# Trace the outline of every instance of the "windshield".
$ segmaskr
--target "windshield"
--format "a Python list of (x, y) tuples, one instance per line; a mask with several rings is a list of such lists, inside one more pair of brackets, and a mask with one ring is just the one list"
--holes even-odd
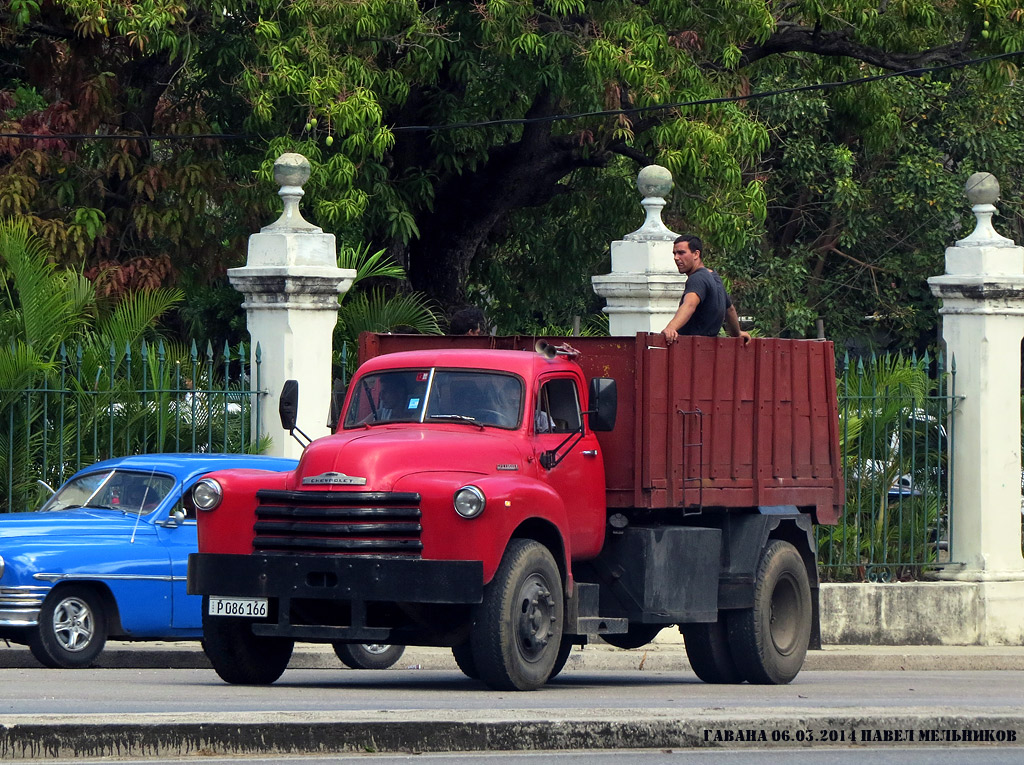
[(522, 412), (523, 384), (519, 378), (508, 374), (475, 370), (447, 370), (432, 368), (415, 370), (391, 371), (367, 375), (357, 380), (344, 421), (345, 428), (391, 422), (426, 422), (459, 421), (510, 429), (518, 427)]
[(136, 472), (115, 469), (86, 474), (69, 480), (42, 506), (41, 511), (57, 511), (73, 508), (86, 507), (111, 509), (146, 515), (153, 511), (172, 489), (175, 482), (174, 478), (166, 475)]

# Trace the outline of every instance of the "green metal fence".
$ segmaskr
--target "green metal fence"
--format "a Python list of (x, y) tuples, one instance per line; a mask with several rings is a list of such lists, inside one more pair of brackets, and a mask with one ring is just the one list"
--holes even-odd
[(250, 418), (260, 389), (259, 372), (260, 348), (256, 346), (256, 365), (250, 364), (248, 346), (226, 347), (218, 354), (210, 346), (201, 354), (194, 343), (189, 351), (170, 352), (162, 342), (153, 347), (144, 343), (136, 348), (113, 348), (100, 356), (80, 346), (70, 351), (62, 347), (54, 369), (26, 389), (0, 391), (0, 512), (35, 509), (46, 494), (39, 480), (55, 487), (80, 468), (102, 459), (130, 454), (180, 452), (260, 452), (258, 421), (253, 429)]
[(943, 358), (890, 355), (852, 361), (848, 356), (840, 362), (838, 373), (841, 452), (846, 483), (846, 508), (838, 526), (818, 528), (819, 561), (822, 578), (835, 581), (892, 581), (918, 578), (927, 570), (953, 560), (954, 551), (950, 547), (953, 421), (950, 416), (958, 400), (955, 388), (955, 360), (947, 371)]

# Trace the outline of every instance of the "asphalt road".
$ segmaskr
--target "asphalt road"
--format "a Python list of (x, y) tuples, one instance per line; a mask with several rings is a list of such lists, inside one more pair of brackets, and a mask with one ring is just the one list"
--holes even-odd
[(537, 693), (496, 693), (450, 670), (402, 669), (379, 672), (336, 669), (289, 669), (276, 685), (256, 688), (225, 685), (208, 669), (51, 670), (19, 668), (0, 670), (0, 760), (35, 758), (212, 756), (503, 750), (792, 747), (837, 754), (851, 746), (940, 751), (980, 743), (994, 751), (1019, 747), (1024, 743), (1024, 671), (805, 671), (787, 686), (706, 685), (687, 671), (568, 671)]

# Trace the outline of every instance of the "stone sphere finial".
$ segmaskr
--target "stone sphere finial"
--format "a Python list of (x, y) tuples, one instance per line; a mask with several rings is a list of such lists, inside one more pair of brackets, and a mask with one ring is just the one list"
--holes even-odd
[(666, 227), (661, 218), (661, 212), (666, 204), (664, 197), (669, 193), (673, 186), (672, 176), (667, 168), (657, 165), (648, 165), (640, 171), (637, 178), (637, 186), (642, 196), (641, 206), (647, 211), (645, 221), (640, 228), (624, 237), (626, 241), (672, 241), (678, 236)]
[(992, 224), (992, 217), (998, 212), (995, 203), (999, 199), (1000, 186), (995, 176), (987, 172), (979, 172), (971, 175), (965, 185), (965, 191), (976, 219), (976, 228), (967, 238), (956, 241), (957, 246), (964, 247), (1008, 247), (1015, 246), (1013, 241), (997, 233)]
[(280, 187), (278, 194), (283, 199), (284, 209), (278, 220), (260, 230), (316, 231), (320, 233), (320, 228), (308, 222), (302, 216), (298, 204), (304, 193), (302, 186), (309, 179), (311, 171), (310, 164), (307, 158), (297, 153), (284, 153), (274, 162), (274, 178)]
[(307, 158), (297, 153), (283, 153), (274, 163), (274, 178), (279, 186), (303, 186), (310, 176), (310, 164)]
[(999, 197), (1000, 187), (997, 179), (993, 174), (986, 172), (976, 172), (969, 177), (965, 185), (965, 190), (969, 201), (972, 205), (985, 204), (995, 204)]
[(668, 169), (659, 165), (650, 165), (643, 168), (639, 173), (637, 179), (637, 186), (643, 198), (656, 197), (664, 198), (671, 190), (673, 186), (672, 175)]

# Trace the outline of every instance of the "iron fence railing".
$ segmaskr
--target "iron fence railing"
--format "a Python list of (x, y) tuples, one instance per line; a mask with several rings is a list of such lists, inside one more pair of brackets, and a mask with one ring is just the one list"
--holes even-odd
[(145, 453), (222, 451), (236, 453), (259, 451), (260, 423), (250, 420), (259, 392), (260, 347), (256, 348), (256, 364), (250, 364), (248, 348), (243, 345), (216, 353), (210, 346), (201, 354), (194, 343), (188, 352), (173, 354), (162, 344), (110, 349), (99, 355), (80, 346), (70, 351), (63, 347), (51, 373), (40, 376), (30, 388), (0, 391), (0, 512), (35, 509), (42, 499), (40, 481), (56, 487), (81, 467), (109, 457)]
[(837, 526), (818, 528), (819, 562), (822, 578), (835, 581), (889, 581), (919, 578), (927, 570), (954, 560), (955, 551), (950, 548), (953, 422), (951, 414), (956, 404), (955, 361), (946, 369), (942, 355), (935, 359), (926, 354), (923, 358), (892, 355), (851, 361), (848, 356), (840, 362), (838, 372), (841, 453), (846, 484), (846, 511)]

